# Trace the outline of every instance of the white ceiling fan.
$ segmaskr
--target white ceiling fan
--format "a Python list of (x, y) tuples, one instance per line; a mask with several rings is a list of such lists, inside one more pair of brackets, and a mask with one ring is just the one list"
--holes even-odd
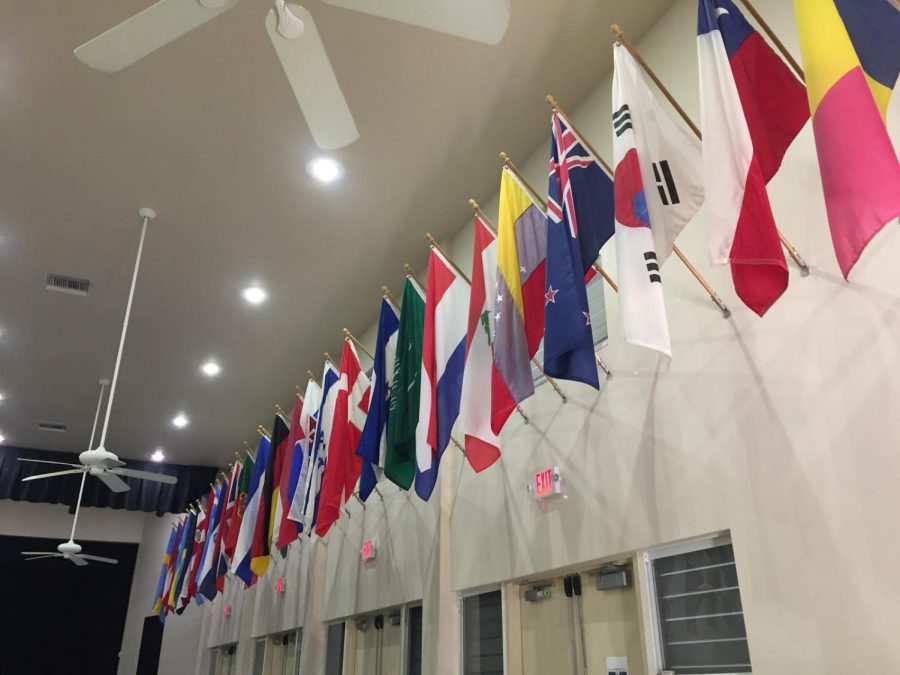
[[(55, 557), (60, 557), (69, 560), (78, 566), (85, 566), (91, 561), (113, 564), (118, 563), (115, 559), (85, 554), (81, 554), (82, 547), (73, 541), (81, 504), (84, 486), (88, 471), (84, 470), (82, 474), (81, 483), (69, 540), (58, 545), (56, 552), (22, 552), (22, 555), (29, 556), (26, 561)], [(92, 428), (89, 448), (93, 443), (94, 437), (105, 388), (109, 383), (106, 379), (100, 379), (100, 394)], [(79, 471), (64, 471), (54, 475), (74, 473)]]
[[(311, 132), (315, 143), (322, 149), (337, 149), (358, 140), (359, 133), (334, 72), (312, 15), (301, 5), (274, 0), (275, 7), (267, 13), (265, 27)], [(107, 73), (118, 72), (158, 49), (232, 8), (238, 0), (161, 0), (75, 49), (75, 57), (92, 68)], [(509, 0), (321, 0), (328, 4), (489, 44), (497, 44), (506, 32), (510, 17)]]
[(141, 208), (138, 212), (143, 222), (135, 264), (120, 339), (99, 447), (93, 449), (93, 442), (105, 387), (108, 382), (100, 380), (101, 389), (88, 449), (79, 455), (80, 464), (23, 458), (18, 460), (70, 467), (65, 470), (25, 477), (23, 482), (83, 472), (82, 487), (87, 473), (96, 476), (114, 492), (128, 491), (131, 487), (119, 476), (123, 476), (171, 484), (178, 482), (176, 477), (166, 474), (123, 468), (126, 464), (120, 461), (116, 455), (105, 448), (105, 444), (129, 321), (147, 227), (150, 220), (155, 218), (155, 212), (148, 208)]

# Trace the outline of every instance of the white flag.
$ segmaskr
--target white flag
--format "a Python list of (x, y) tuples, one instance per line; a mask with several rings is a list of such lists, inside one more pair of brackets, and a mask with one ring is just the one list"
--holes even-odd
[(322, 389), (314, 380), (310, 379), (304, 397), (299, 422), (299, 432), (298, 439), (303, 459), (301, 470), (294, 493), (291, 500), (288, 518), (302, 524), (303, 520), (307, 478), (309, 472), (311, 447), (315, 434), (317, 417), (322, 397)]

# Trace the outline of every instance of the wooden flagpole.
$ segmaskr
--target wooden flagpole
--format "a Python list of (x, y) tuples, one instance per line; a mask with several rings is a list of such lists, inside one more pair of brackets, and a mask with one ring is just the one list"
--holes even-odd
[(338, 364), (334, 361), (328, 352), (324, 352), (324, 355), (327, 361), (339, 372), (340, 368)]
[(784, 58), (801, 80), (805, 82), (805, 75), (802, 68), (778, 37), (773, 30), (763, 18), (750, 0), (740, 0), (740, 1), (759, 25)]
[(307, 370), (308, 378), (317, 384), (320, 384), (318, 379), (315, 375), (311, 370)]
[[(573, 132), (610, 177), (613, 177), (614, 173), (608, 164), (578, 129), (566, 113), (552, 95), (547, 95), (545, 99), (552, 109), (559, 114)], [(716, 292), (674, 242), (673, 251), (709, 295), (711, 299), (722, 312), (723, 318), (731, 317), (731, 312)]]
[[(467, 284), (471, 286), (471, 280), (456, 263), (434, 237), (430, 233), (426, 233), (426, 237), (429, 242), (431, 247), (435, 249), (442, 254), (442, 255), (453, 268), (456, 272)], [(530, 424), (530, 420), (518, 404), (516, 404), (515, 409), (522, 418), (525, 424)]]
[(392, 294), (388, 286), (384, 285), (382, 288), (383, 295), (391, 304), (399, 314), (400, 307), (395, 298)]
[(363, 345), (360, 340), (353, 335), (347, 328), (342, 328), (346, 338), (349, 339), (359, 347), (370, 359), (370, 360), (374, 361), (374, 357), (370, 351)]
[[(702, 134), (700, 130), (640, 54), (635, 46), (631, 43), (618, 24), (611, 24), (611, 30), (619, 43), (627, 49), (658, 88), (698, 138), (702, 140)], [(810, 272), (808, 265), (796, 249), (779, 229), (777, 230), (780, 241), (791, 257), (800, 269), (802, 276), (808, 276)]]
[[(404, 266), (405, 271), (408, 277), (412, 278), (419, 287), (425, 292), (426, 288), (420, 281), (410, 265), (407, 262)], [(454, 445), (465, 455), (465, 449), (451, 434), (450, 438)]]

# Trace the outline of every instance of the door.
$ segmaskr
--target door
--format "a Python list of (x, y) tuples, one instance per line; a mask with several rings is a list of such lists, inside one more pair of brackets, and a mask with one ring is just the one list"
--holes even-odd
[(164, 627), (158, 616), (148, 616), (144, 620), (136, 675), (157, 675)]
[(642, 675), (646, 673), (642, 640), (638, 597), (630, 570), (627, 572), (628, 586), (609, 590), (597, 590), (595, 577), (582, 575), (583, 585), (582, 604), (588, 669), (586, 675), (607, 675), (607, 657), (627, 658), (629, 675)]
[(523, 597), (521, 605), (523, 663), (525, 675), (581, 675), (576, 669), (576, 651), (572, 604), (563, 591), (561, 580), (554, 580), (539, 591), (530, 586), (520, 588)]

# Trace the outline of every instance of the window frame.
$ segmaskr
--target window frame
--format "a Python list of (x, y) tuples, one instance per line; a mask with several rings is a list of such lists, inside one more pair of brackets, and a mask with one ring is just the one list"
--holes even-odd
[[(457, 600), (459, 647), (459, 675), (465, 675), (465, 620), (464, 601), (468, 598), (494, 592), (500, 592), (501, 614), (501, 638), (503, 653), (503, 673), (507, 673), (507, 655), (508, 651), (507, 634), (506, 594), (502, 584), (496, 583), (465, 590), (458, 593)], [(423, 626), (423, 639), (424, 637), (424, 624)]]
[(342, 632), (340, 669), (339, 671), (340, 675), (344, 675), (344, 662), (346, 659), (346, 654), (348, 626), (347, 627), (348, 620), (342, 619), (340, 620), (325, 622), (325, 642), (324, 646), (323, 671), (324, 675), (330, 675), (328, 671), (328, 632), (335, 626), (343, 626)]
[(402, 632), (401, 637), (401, 673), (404, 675), (409, 675), (410, 661), (409, 656), (410, 642), (410, 624), (409, 620), (410, 610), (417, 608), (422, 608), (422, 622), (420, 638), (424, 647), (424, 608), (422, 600), (405, 604), (402, 606), (401, 611), (402, 620), (401, 621)]
[[(728, 545), (733, 547), (733, 541), (730, 532), (721, 532), (663, 545), (644, 551), (641, 557), (645, 579), (644, 588), (644, 599), (650, 618), (651, 639), (657, 672), (663, 672), (665, 665), (663, 634), (654, 566), (656, 560)], [(721, 673), (717, 675), (752, 675), (753, 669), (751, 661), (751, 672)], [(688, 673), (681, 673), (678, 675), (695, 675)]]

